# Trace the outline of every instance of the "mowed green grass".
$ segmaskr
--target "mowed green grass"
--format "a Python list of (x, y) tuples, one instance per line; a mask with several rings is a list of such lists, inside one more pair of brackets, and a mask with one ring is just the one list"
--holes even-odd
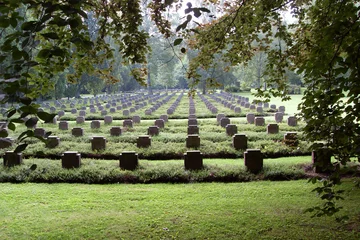
[(346, 214), (351, 218), (346, 224), (339, 224), (332, 218), (325, 217), (312, 219), (309, 214), (303, 213), (306, 208), (319, 204), (319, 199), (311, 190), (316, 186), (304, 180), (280, 182), (220, 183), (182, 184), (145, 184), (129, 185), (125, 184), (101, 185), (71, 184), (0, 184), (0, 239), (323, 239), (360, 239), (360, 209), (358, 208), (360, 199), (360, 189), (353, 189), (352, 180), (348, 180), (340, 187), (347, 191), (346, 201), (341, 202), (344, 208), (342, 214)]
[[(288, 95), (292, 98), (288, 101), (282, 101), (281, 98), (277, 97), (272, 97), (269, 103), (270, 104), (274, 104), (278, 107), (279, 106), (285, 106), (286, 112), (289, 116), (292, 116), (299, 112), (298, 107), (298, 105), (302, 102), (303, 94), (298, 94), (300, 95)], [(252, 90), (252, 92), (246, 92), (238, 93), (238, 95), (246, 97), (248, 97), (252, 100), (255, 99), (253, 95), (253, 94), (255, 91), (256, 90)]]

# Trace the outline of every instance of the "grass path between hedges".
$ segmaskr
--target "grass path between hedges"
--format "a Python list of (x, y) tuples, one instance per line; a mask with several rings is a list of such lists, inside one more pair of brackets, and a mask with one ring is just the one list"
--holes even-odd
[(281, 182), (264, 181), (244, 183), (158, 184), (141, 184), (133, 185), (127, 184), (97, 185), (75, 184), (0, 184), (0, 239), (190, 239), (360, 239), (360, 233), (360, 189), (353, 189), (353, 180), (349, 179), (340, 187), (352, 192), (347, 192), (346, 200), (342, 202), (344, 209), (342, 213), (348, 215), (351, 219), (345, 224), (337, 224), (333, 218), (320, 218), (312, 219), (309, 214), (303, 214), (304, 209), (319, 203), (319, 198), (311, 191), (315, 186), (304, 180)]

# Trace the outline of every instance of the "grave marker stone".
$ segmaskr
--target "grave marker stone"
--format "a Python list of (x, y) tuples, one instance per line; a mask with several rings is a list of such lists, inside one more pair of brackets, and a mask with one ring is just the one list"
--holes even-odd
[(283, 113), (285, 113), (285, 106), (279, 106), (279, 111)]
[(86, 111), (84, 110), (80, 110), (79, 112), (79, 116), (86, 116)]
[(295, 116), (289, 116), (288, 118), (288, 122), (287, 120), (289, 126), (297, 126), (297, 120)]
[(81, 165), (81, 154), (76, 151), (66, 151), (62, 156), (62, 168), (70, 169), (73, 168), (79, 168)]
[(226, 125), (230, 124), (230, 119), (226, 117), (222, 117), (224, 118), (221, 118), (220, 122), (220, 126), (224, 128), (226, 127)]
[(255, 116), (256, 115), (252, 113), (248, 113), (246, 114), (247, 122), (250, 124), (254, 124)]
[(137, 115), (133, 116), (132, 119), (133, 123), (137, 123), (137, 124), (141, 122), (141, 117)]
[(259, 113), (263, 113), (263, 107), (262, 106), (258, 106), (256, 109), (257, 112)]
[(165, 121), (162, 119), (157, 119), (156, 121), (155, 119), (155, 124), (154, 125), (159, 127), (160, 128), (164, 128), (165, 124)]
[(237, 126), (234, 124), (227, 124), (226, 127), (226, 133), (228, 136), (232, 136), (236, 134), (237, 134)]
[(198, 150), (194, 150), (190, 151), (187, 151), (184, 155), (184, 164), (185, 170), (201, 170), (203, 167), (203, 158), (202, 153)]
[(76, 123), (78, 124), (82, 124), (86, 121), (85, 120), (84, 116), (78, 116), (76, 119)]
[(244, 163), (248, 171), (249, 171), (252, 173), (257, 173), (261, 171), (263, 167), (263, 155), (259, 149), (247, 149), (244, 153)]
[(198, 135), (194, 134), (192, 135), (188, 135), (186, 139), (186, 147), (189, 148), (199, 148), (200, 146), (200, 137)]
[(129, 110), (124, 110), (123, 113), (124, 116), (129, 116)]
[(265, 126), (265, 121), (264, 117), (255, 117), (254, 123), (255, 121), (255, 126)]
[(232, 141), (233, 139), (232, 143), (233, 147), (237, 150), (243, 150), (247, 149), (247, 136), (244, 134), (235, 134), (234, 136), (233, 134)]
[(101, 136), (94, 136), (93, 138), (92, 136), (91, 142), (92, 150), (94, 151), (105, 150), (106, 146), (106, 138)]
[(110, 130), (110, 135), (113, 136), (120, 136), (122, 133), (122, 129), (120, 127), (116, 126), (114, 128), (113, 126)]
[(275, 120), (277, 123), (281, 123), (283, 119), (283, 113), (281, 112), (276, 112), (274, 116), (275, 116)]
[(34, 131), (34, 136), (38, 136), (43, 137), (45, 136), (46, 132), (44, 128), (35, 128)]
[(331, 163), (331, 157), (332, 155), (330, 149), (326, 148), (320, 148), (315, 151), (312, 151), (312, 162), (314, 169), (315, 173), (323, 173), (330, 172), (333, 168), (333, 167)]
[(65, 112), (62, 110), (58, 112), (58, 114), (59, 118), (65, 115)]
[(0, 149), (7, 148), (11, 147), (13, 143), (13, 140), (10, 138), (0, 138)]
[(76, 137), (78, 137), (83, 136), (84, 132), (83, 128), (75, 127), (77, 128), (73, 128), (72, 131), (72, 135)]
[(151, 146), (151, 137), (148, 135), (142, 135), (144, 136), (139, 136), (137, 139), (137, 146), (138, 148), (142, 147), (143, 148), (147, 148)]
[(119, 164), (121, 169), (126, 170), (134, 170), (137, 168), (138, 164), (138, 154), (135, 153), (137, 152), (131, 151), (125, 151), (120, 154), (120, 164)]
[(104, 119), (104, 124), (111, 124), (113, 120), (113, 117), (111, 116), (105, 116)]
[(188, 120), (188, 126), (191, 125), (198, 125), (197, 119), (191, 118), (189, 119)]
[(279, 125), (277, 124), (268, 124), (267, 127), (267, 133), (270, 134), (275, 134), (279, 133)]
[(168, 116), (164, 114), (165, 115), (161, 115), (160, 118), (161, 119), (165, 120), (164, 121), (164, 122), (168, 122)]
[(59, 146), (60, 142), (60, 138), (56, 136), (49, 136), (47, 140), (46, 147), (49, 148), (55, 148), (55, 147)]
[(60, 121), (59, 124), (59, 129), (62, 130), (68, 130), (68, 122), (66, 121)]
[(148, 129), (148, 135), (152, 136), (159, 135), (159, 127), (157, 126), (150, 126)]
[(187, 132), (188, 135), (199, 134), (199, 127), (196, 125), (188, 125)]
[(216, 118), (218, 123), (220, 123), (220, 120), (225, 117), (225, 114), (219, 113), (221, 114), (217, 114)]
[(133, 121), (131, 119), (127, 119), (123, 121), (123, 127), (128, 127), (132, 128), (133, 126)]
[(289, 146), (297, 146), (299, 142), (297, 138), (297, 133), (295, 132), (287, 132), (284, 136), (284, 143)]
[(96, 129), (100, 128), (101, 124), (99, 120), (94, 120), (90, 122), (92, 123), (90, 125), (91, 129)]
[(11, 167), (19, 165), (23, 164), (22, 153), (17, 153), (13, 151), (6, 151), (3, 157), (3, 165), (6, 167)]

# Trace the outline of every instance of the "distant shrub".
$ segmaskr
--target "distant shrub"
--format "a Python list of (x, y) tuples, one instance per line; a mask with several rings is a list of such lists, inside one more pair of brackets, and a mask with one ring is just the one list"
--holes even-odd
[(240, 88), (238, 87), (232, 86), (228, 86), (223, 89), (227, 92), (236, 92), (234, 93), (240, 92)]
[(293, 95), (297, 94), (301, 94), (301, 87), (296, 85), (290, 85), (288, 89), (288, 94), (293, 94)]
[(241, 88), (233, 86), (228, 86), (223, 89), (227, 92), (237, 93), (242, 92), (250, 92), (251, 90), (251, 88)]

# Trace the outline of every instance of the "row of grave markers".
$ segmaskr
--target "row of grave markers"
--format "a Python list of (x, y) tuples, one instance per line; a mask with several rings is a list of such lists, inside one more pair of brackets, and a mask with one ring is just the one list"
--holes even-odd
[[(244, 164), (247, 170), (255, 174), (260, 172), (263, 168), (263, 155), (259, 149), (247, 149), (244, 153)], [(331, 154), (329, 154), (329, 151), (312, 151), (312, 161), (315, 168), (314, 169), (316, 173), (320, 173), (325, 172), (329, 170), (331, 165)], [(184, 164), (185, 170), (199, 170), (203, 169), (203, 158), (202, 153), (198, 150), (191, 150), (184, 153)], [(139, 164), (138, 155), (135, 151), (125, 151), (120, 154), (119, 159), (119, 165), (121, 169), (126, 170), (136, 170)], [(68, 169), (81, 167), (81, 154), (75, 151), (68, 151), (63, 154), (61, 159), (62, 167)], [(3, 157), (3, 165), (6, 167), (12, 167), (17, 165), (21, 165), (23, 161), (22, 153), (18, 153), (11, 151), (7, 151)]]

